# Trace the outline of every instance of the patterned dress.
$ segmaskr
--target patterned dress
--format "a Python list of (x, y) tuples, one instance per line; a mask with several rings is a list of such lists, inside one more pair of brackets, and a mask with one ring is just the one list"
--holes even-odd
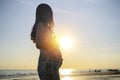
[(60, 52), (58, 43), (53, 32), (49, 26), (44, 26), (44, 25), (40, 23), (37, 27), (36, 34), (36, 38), (35, 40), (36, 46), (40, 51), (40, 55), (38, 63), (38, 72), (40, 79), (41, 80), (60, 80), (59, 73), (59, 69), (62, 64), (62, 57), (61, 52)]
[(62, 59), (61, 58), (57, 58), (58, 55), (61, 56), (61, 53), (59, 49), (55, 49), (50, 51), (44, 50), (40, 50), (40, 55), (38, 63), (38, 73), (41, 80), (60, 80), (59, 73), (59, 69), (62, 63)]

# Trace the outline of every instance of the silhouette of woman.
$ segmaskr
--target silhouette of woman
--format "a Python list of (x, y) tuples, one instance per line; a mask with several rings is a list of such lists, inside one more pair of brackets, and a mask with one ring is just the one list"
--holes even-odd
[(55, 34), (53, 32), (54, 22), (53, 17), (53, 13), (51, 7), (48, 5), (43, 3), (43, 4), (38, 5), (38, 6), (36, 10), (36, 19), (34, 25), (32, 29), (31, 35), (31, 39), (36, 45), (37, 49), (41, 50), (40, 51), (40, 55), (38, 63), (38, 72), (40, 80), (60, 80), (59, 73), (59, 68), (61, 67), (62, 63), (62, 55), (59, 49), (59, 46), (57, 41), (55, 37)]

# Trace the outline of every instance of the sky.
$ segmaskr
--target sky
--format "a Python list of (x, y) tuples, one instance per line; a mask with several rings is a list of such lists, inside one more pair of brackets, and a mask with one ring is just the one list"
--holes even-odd
[(120, 56), (120, 4), (120, 0), (0, 0), (0, 69), (35, 69), (37, 68), (38, 60), (40, 54), (38, 49), (36, 49), (35, 45), (30, 39), (30, 35), (32, 27), (35, 21), (35, 15), (36, 7), (41, 3), (45, 3), (49, 4), (52, 8), (54, 15), (54, 19), (55, 23), (54, 30), (58, 39), (63, 36), (67, 36), (71, 37), (74, 41), (75, 42), (71, 48), (70, 49), (66, 49), (60, 48), (61, 51), (63, 56), (64, 61), (62, 67), (60, 68), (67, 68), (88, 69), (97, 69), (116, 68), (120, 68), (119, 60)]

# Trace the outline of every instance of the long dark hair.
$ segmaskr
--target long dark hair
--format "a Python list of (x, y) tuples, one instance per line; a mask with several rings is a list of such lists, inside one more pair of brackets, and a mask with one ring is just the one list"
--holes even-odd
[(36, 26), (39, 25), (37, 24), (41, 22), (42, 23), (46, 25), (49, 25), (50, 28), (53, 28), (54, 25), (53, 14), (51, 7), (47, 4), (41, 3), (43, 4), (38, 5), (37, 9), (36, 10), (36, 17), (34, 25), (32, 29), (31, 36), (31, 41), (32, 39), (34, 43), (35, 42), (36, 30)]

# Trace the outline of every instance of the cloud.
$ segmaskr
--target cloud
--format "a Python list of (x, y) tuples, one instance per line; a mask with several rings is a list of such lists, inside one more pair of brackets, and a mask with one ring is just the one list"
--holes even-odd
[(103, 1), (104, 0), (87, 0), (85, 1), (89, 2), (93, 4), (97, 4)]
[(23, 4), (33, 6), (35, 5), (35, 1), (33, 0), (14, 0), (16, 1)]
[(73, 18), (77, 17), (76, 18), (80, 17), (85, 18), (89, 16), (88, 12), (79, 10), (77, 12), (76, 10), (74, 11), (67, 10), (58, 8), (56, 8), (55, 7), (54, 12), (63, 16), (63, 15), (66, 16), (75, 17)]

